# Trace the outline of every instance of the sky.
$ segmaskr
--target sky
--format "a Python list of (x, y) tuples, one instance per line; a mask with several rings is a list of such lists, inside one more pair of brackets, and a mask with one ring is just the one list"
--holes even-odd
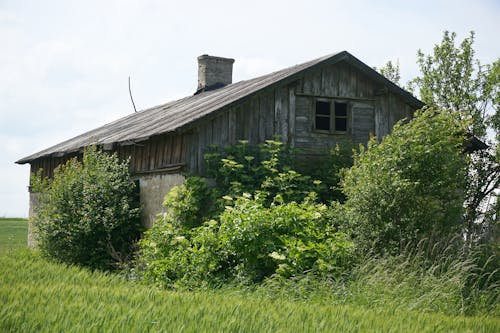
[(463, 0), (377, 1), (336, 0), (318, 1), (271, 0), (233, 1), (102, 0), (57, 1), (0, 0), (0, 217), (27, 217), (29, 205), (29, 165), (13, 164), (19, 159), (133, 112), (128, 90), (128, 79), (130, 75), (134, 102), (140, 110), (193, 94), (197, 85), (197, 56), (204, 54), (234, 58), (233, 82), (251, 78), (345, 49), (370, 66), (383, 66), (388, 60), (399, 61), (403, 83), (417, 75), (416, 54), (418, 49), (430, 54), (434, 44), (440, 43), (444, 30), (457, 32), (457, 40), (463, 40), (472, 29), (476, 34), (474, 46), (477, 58), (484, 64), (492, 62), (500, 56), (500, 0), (468, 1)]

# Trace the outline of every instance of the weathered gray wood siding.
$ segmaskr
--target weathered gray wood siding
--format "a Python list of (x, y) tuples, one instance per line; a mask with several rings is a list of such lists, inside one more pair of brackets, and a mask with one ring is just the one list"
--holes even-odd
[(194, 173), (199, 173), (203, 171), (203, 157), (208, 147), (212, 145), (223, 146), (233, 144), (241, 140), (247, 140), (252, 144), (256, 144), (267, 139), (272, 139), (275, 135), (279, 135), (286, 141), (288, 134), (288, 114), (289, 110), (288, 91), (279, 88), (275, 90), (264, 91), (243, 101), (243, 102), (226, 109), (222, 110), (198, 123), (192, 128), (188, 130), (188, 134), (186, 153), (188, 157), (187, 164), (187, 171)]
[[(224, 146), (236, 143), (239, 140), (248, 140), (252, 145), (277, 136), (284, 142), (295, 147), (305, 155), (325, 154), (325, 150), (347, 140), (356, 143), (366, 143), (370, 136), (375, 135), (380, 138), (388, 134), (395, 123), (400, 119), (411, 116), (414, 109), (404, 102), (402, 98), (372, 80), (365, 74), (346, 62), (340, 62), (335, 64), (321, 66), (305, 72), (291, 81), (265, 89), (234, 104), (217, 111), (175, 133), (161, 135), (130, 145), (111, 147), (123, 159), (130, 158), (130, 171), (137, 174), (155, 172), (179, 172), (182, 166), (184, 171), (197, 174), (203, 171), (203, 157), (209, 146), (213, 145)], [(348, 131), (344, 134), (336, 134), (322, 133), (314, 130), (315, 106), (316, 97), (347, 102), (349, 106)], [(52, 176), (55, 167), (77, 153), (66, 157), (38, 159), (32, 162), (32, 171), (44, 168), (44, 176)]]
[[(314, 155), (324, 153), (325, 147), (332, 147), (347, 140), (357, 143), (366, 143), (371, 136), (375, 135), (380, 138), (388, 134), (390, 130), (398, 120), (411, 116), (414, 110), (398, 96), (390, 92), (371, 80), (363, 73), (346, 63), (341, 63), (323, 67), (305, 75), (296, 91), (295, 146), (301, 149), (306, 154)], [(316, 98), (325, 98), (349, 103), (348, 131), (344, 134), (335, 134), (321, 133), (314, 130), (315, 104)]]
[[(326, 149), (330, 148), (347, 140), (356, 143), (366, 143), (371, 136), (375, 135), (381, 138), (388, 134), (393, 125), (400, 119), (411, 116), (414, 110), (399, 97), (371, 80), (363, 73), (347, 63), (340, 63), (322, 67), (306, 73), (292, 82), (264, 91), (201, 122), (197, 124), (193, 132), (193, 138), (188, 145), (193, 146), (189, 150), (188, 170), (195, 173), (203, 171), (203, 155), (209, 145), (215, 144), (221, 146), (232, 144), (240, 140), (246, 140), (254, 144), (278, 136), (285, 142), (295, 147), (304, 155), (313, 155), (324, 154)], [(322, 133), (314, 130), (315, 104), (316, 97), (348, 102), (349, 106), (348, 132), (344, 134), (334, 134)]]
[[(181, 168), (185, 164), (186, 158), (186, 134), (182, 135), (161, 135), (142, 142), (114, 147), (110, 152), (117, 153), (118, 157), (123, 160), (130, 159), (129, 168), (132, 174), (136, 174), (147, 173), (157, 171), (174, 171)], [(81, 159), (82, 153), (73, 153), (60, 157), (48, 157), (35, 160), (31, 164), (31, 172), (37, 172), (40, 168), (43, 169), (42, 177), (52, 177), (54, 173), (54, 169), (59, 165), (74, 157)]]

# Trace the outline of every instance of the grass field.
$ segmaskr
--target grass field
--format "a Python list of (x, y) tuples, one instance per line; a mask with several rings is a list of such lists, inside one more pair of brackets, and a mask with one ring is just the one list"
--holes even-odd
[(227, 293), (219, 291), (197, 292), (171, 292), (136, 284), (116, 276), (48, 262), (30, 251), (23, 249), (26, 239), (26, 220), (0, 219), (0, 332), (500, 332), (500, 318), (455, 317), (385, 308), (381, 306), (371, 309), (360, 307), (323, 304), (311, 301), (294, 301), (283, 298), (274, 300), (233, 291)]
[(25, 219), (15, 218), (0, 218), (0, 254), (11, 251), (17, 251), (21, 249), (26, 247), (27, 241), (27, 222)]

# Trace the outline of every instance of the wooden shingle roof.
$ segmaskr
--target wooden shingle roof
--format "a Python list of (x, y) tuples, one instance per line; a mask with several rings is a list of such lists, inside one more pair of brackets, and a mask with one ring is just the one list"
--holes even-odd
[(347, 51), (332, 54), (278, 71), (260, 77), (231, 84), (212, 91), (208, 91), (147, 109), (129, 115), (41, 151), (18, 160), (17, 164), (25, 164), (42, 157), (53, 156), (61, 156), (79, 151), (84, 147), (94, 144), (100, 145), (129, 144), (146, 140), (153, 136), (181, 130), (187, 125), (212, 113), (239, 101), (275, 84), (293, 80), (303, 72), (321, 64), (334, 63), (341, 61), (347, 61), (404, 98), (409, 104), (421, 107), (423, 103), (347, 52)]

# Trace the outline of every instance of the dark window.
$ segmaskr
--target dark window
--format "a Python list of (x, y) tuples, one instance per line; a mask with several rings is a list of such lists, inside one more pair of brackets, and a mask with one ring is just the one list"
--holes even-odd
[(348, 131), (348, 104), (344, 102), (339, 102), (320, 100), (316, 100), (315, 105), (315, 129), (317, 130), (328, 131), (334, 133), (344, 133)]
[(334, 130), (340, 132), (346, 132), (347, 130), (347, 103), (334, 102)]
[(329, 131), (330, 129), (330, 122), (331, 112), (330, 108), (331, 104), (329, 102), (321, 101), (316, 101), (316, 107), (315, 128), (318, 130), (325, 130)]

